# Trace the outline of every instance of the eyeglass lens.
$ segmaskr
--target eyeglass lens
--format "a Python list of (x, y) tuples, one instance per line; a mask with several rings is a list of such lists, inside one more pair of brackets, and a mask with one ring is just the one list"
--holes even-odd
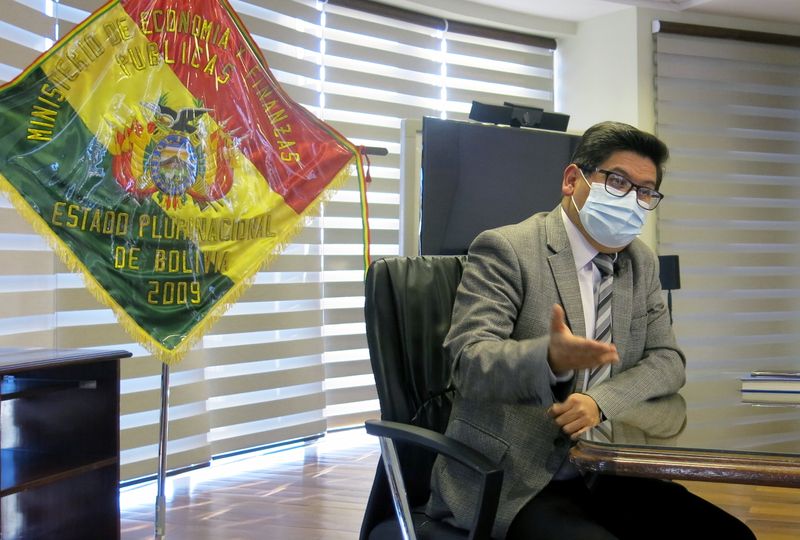
[(619, 197), (623, 197), (633, 189), (637, 191), (637, 200), (643, 207), (648, 209), (655, 208), (661, 197), (659, 193), (649, 188), (634, 185), (632, 182), (623, 176), (613, 173), (606, 173), (606, 183), (605, 181), (606, 190), (611, 194)]

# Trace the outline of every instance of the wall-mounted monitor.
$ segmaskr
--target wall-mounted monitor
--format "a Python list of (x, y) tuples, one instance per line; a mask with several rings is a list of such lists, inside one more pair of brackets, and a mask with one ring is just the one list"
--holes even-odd
[(561, 178), (580, 137), (576, 135), (539, 129), (505, 127), (425, 117), (422, 129), (422, 157), (420, 251), (422, 255), (449, 255), (466, 253), (471, 241), (483, 230), (521, 221), (536, 212), (553, 210), (561, 198)]

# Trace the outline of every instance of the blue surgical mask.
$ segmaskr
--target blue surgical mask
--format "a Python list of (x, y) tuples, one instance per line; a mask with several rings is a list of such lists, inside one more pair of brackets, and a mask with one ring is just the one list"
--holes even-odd
[[(646, 211), (637, 203), (637, 194), (634, 189), (623, 197), (617, 197), (608, 193), (602, 183), (589, 183), (581, 171), (582, 178), (590, 187), (590, 192), (582, 208), (579, 209), (579, 218), (584, 228), (591, 238), (601, 245), (614, 249), (625, 247), (640, 235), (646, 218)], [(577, 206), (572, 198), (573, 205)]]

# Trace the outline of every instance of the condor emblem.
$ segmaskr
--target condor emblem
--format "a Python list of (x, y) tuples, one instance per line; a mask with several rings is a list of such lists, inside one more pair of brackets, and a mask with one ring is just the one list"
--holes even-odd
[(112, 162), (115, 179), (125, 190), (140, 199), (156, 194), (157, 201), (166, 209), (178, 208), (190, 199), (203, 208), (209, 203), (223, 198), (232, 186), (233, 176), (230, 164), (232, 141), (220, 128), (208, 134), (211, 124), (202, 122), (203, 116), (213, 110), (202, 107), (181, 109), (177, 111), (167, 106), (163, 98), (159, 104), (142, 103), (142, 119), (133, 119), (124, 127), (116, 131), (110, 150), (114, 157)]
[(0, 90), (0, 189), (70, 269), (82, 274), (87, 290), (113, 311), (122, 327), (158, 359), (168, 363), (179, 361), (225, 311), (236, 302), (266, 264), (285, 247), (335, 189), (356, 178), (361, 195), (365, 189), (358, 149), (332, 128), (292, 100), (278, 84), (261, 53), (227, 0), (110, 0)]

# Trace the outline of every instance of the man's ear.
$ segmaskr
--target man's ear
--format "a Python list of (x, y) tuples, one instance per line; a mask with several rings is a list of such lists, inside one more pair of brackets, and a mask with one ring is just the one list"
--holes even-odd
[(581, 174), (580, 170), (576, 164), (572, 163), (567, 166), (564, 171), (562, 181), (562, 195), (570, 197), (573, 195), (577, 186), (577, 182), (581, 180)]

